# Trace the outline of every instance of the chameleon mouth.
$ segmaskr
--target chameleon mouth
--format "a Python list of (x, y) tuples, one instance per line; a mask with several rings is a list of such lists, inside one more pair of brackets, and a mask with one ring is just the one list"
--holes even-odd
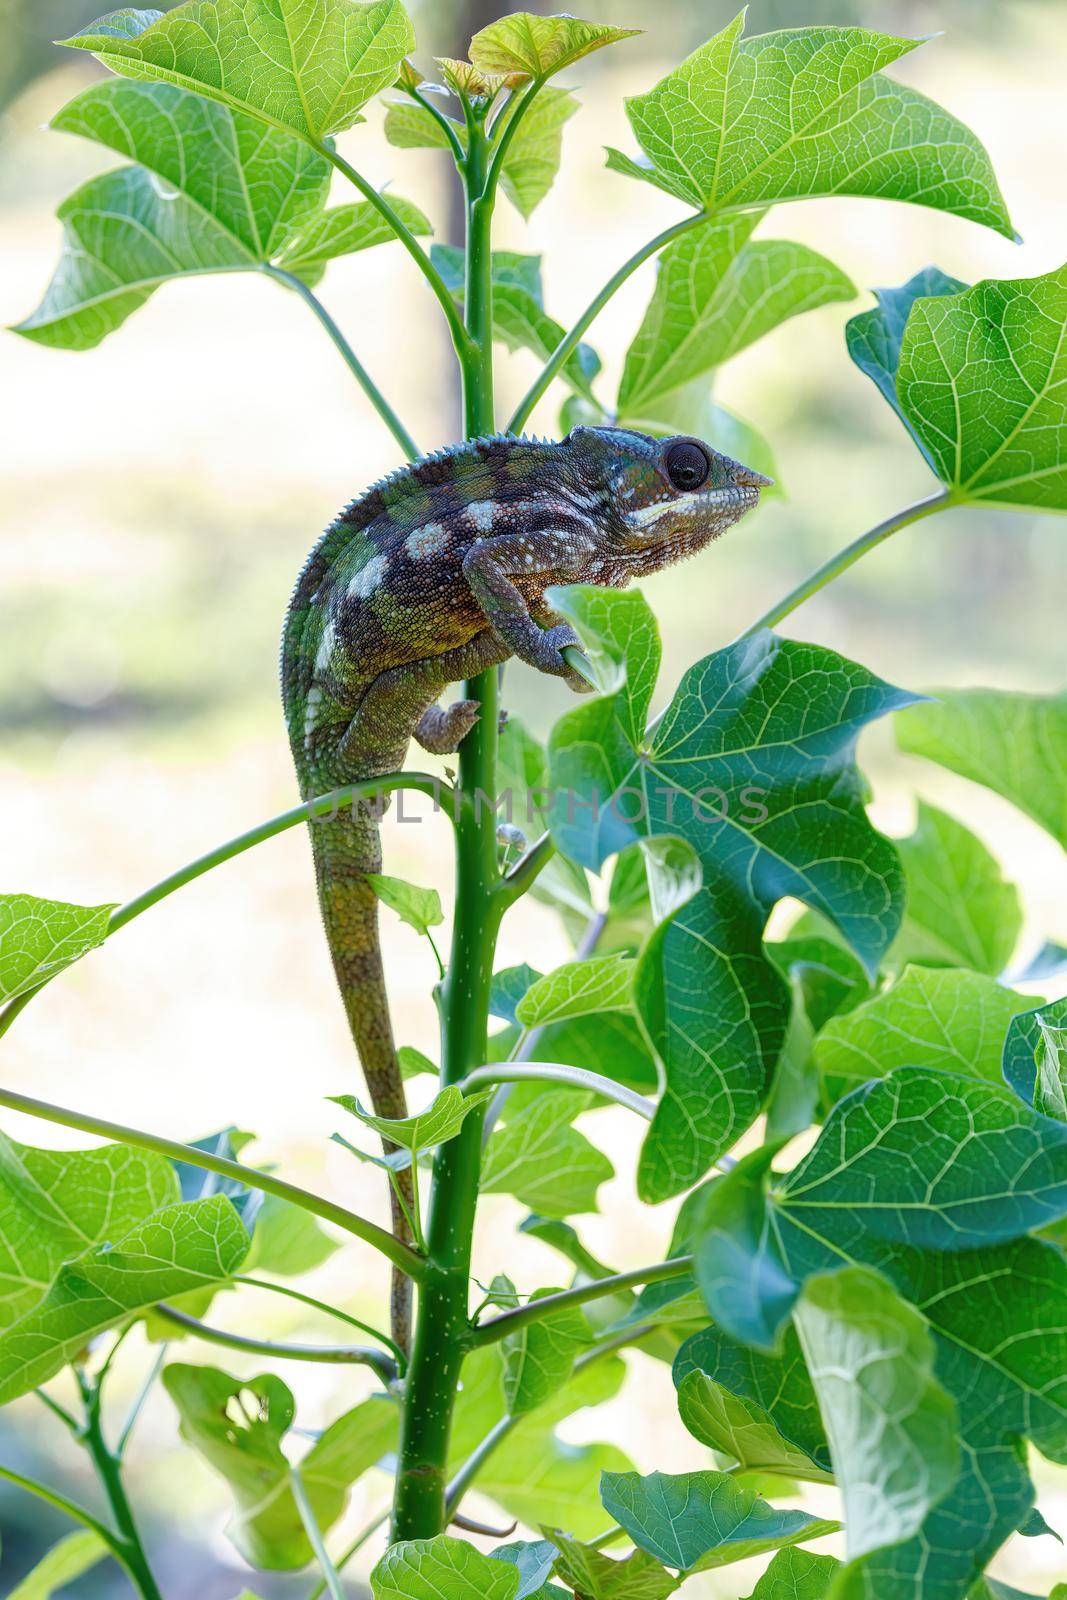
[(759, 476), (759, 482), (737, 484), (676, 495), (671, 498), (636, 508), (628, 514), (627, 521), (636, 532), (645, 533), (653, 529), (665, 517), (698, 516), (708, 514), (719, 517), (729, 513), (735, 519), (758, 503), (762, 486), (770, 486), (771, 480)]

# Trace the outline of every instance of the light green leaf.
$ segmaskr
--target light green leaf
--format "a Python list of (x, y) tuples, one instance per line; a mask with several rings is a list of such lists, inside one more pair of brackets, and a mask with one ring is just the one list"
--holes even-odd
[(887, 964), (898, 969), (912, 962), (963, 967), (994, 977), (1001, 973), (1009, 963), (1022, 927), (1022, 909), (1016, 887), (1004, 879), (998, 862), (986, 846), (959, 821), (920, 800), (914, 834), (895, 842), (905, 871), (907, 899), (902, 927), (887, 957)]
[(846, 1014), (831, 1018), (815, 1041), (815, 1056), (826, 1096), (831, 1102), (860, 1084), (901, 1067), (924, 1066), (998, 1083), (1002, 1082), (1001, 1057), (1011, 1018), (1034, 1007), (1032, 998), (1005, 988), (990, 978), (966, 970), (910, 966), (892, 986)]
[(439, 1070), (435, 1063), (422, 1052), (411, 1046), (400, 1046), (397, 1051), (402, 1076), (405, 1080), (424, 1074), (436, 1076)]
[(51, 1600), (56, 1591), (65, 1587), (110, 1554), (109, 1548), (97, 1533), (88, 1528), (70, 1534), (58, 1541), (8, 1594), (8, 1600)]
[(1067, 510), (1067, 431), (1064, 427), (1064, 394), (1067, 387), (1067, 271), (1067, 267), (1034, 279), (988, 280), (960, 294), (916, 300), (905, 329), (895, 383), (899, 403), (942, 481), (962, 500), (1048, 510)]
[(333, 1255), (339, 1247), (339, 1242), (325, 1233), (316, 1218), (304, 1209), (272, 1195), (265, 1195), (257, 1212), (252, 1235), (252, 1245), (245, 1266), (246, 1272), (263, 1271), (285, 1277), (298, 1276), (311, 1271)]
[(628, 352), (619, 389), (618, 410), (621, 418), (652, 416), (660, 399), (726, 362), (787, 319), (832, 302), (855, 297), (855, 286), (834, 264), (807, 247), (788, 241), (745, 242), (760, 219), (758, 212), (692, 228), (666, 248), (659, 259), (655, 291), (643, 321)]
[(136, 1224), (180, 1198), (177, 1174), (165, 1157), (115, 1144), (87, 1151), (55, 1151), (24, 1146), (0, 1134), (0, 1330), (8, 1327), (36, 1306), (49, 1290), (65, 1262), (72, 1261), (93, 1245), (116, 1245)]
[(722, 1472), (706, 1471), (673, 1475), (656, 1472), (648, 1475), (605, 1473), (601, 1486), (602, 1502), (636, 1544), (669, 1567), (685, 1573), (709, 1570), (789, 1544), (816, 1538), (835, 1531), (839, 1525), (796, 1511), (782, 1511), (768, 1504), (755, 1491)]
[[(506, 1336), (501, 1345), (504, 1364), (503, 1385), (508, 1414), (517, 1415), (534, 1410), (555, 1394), (570, 1376), (576, 1355), (592, 1340), (592, 1330), (582, 1307), (570, 1307), (551, 1314)], [(530, 1297), (535, 1300), (554, 1291), (544, 1288)]]
[(647, 178), (693, 205), (711, 210), (822, 195), (856, 194), (910, 201), (949, 211), (1013, 234), (985, 149), (963, 124), (914, 90), (883, 76), (882, 69), (915, 49), (917, 41), (877, 34), (861, 28), (809, 27), (742, 38), (743, 13), (646, 94), (626, 101), (631, 126), (651, 166), (651, 172), (612, 151), (613, 167)]
[(624, 1559), (618, 1560), (555, 1529), (546, 1529), (558, 1550), (557, 1573), (575, 1592), (590, 1600), (665, 1600), (679, 1585), (679, 1580), (658, 1561), (643, 1550), (636, 1549)]
[(411, 23), (399, 0), (378, 0), (366, 5), (352, 0), (192, 0), (165, 14), (118, 12), (99, 20), (64, 42), (75, 48), (89, 51), (114, 71), (127, 77), (171, 82), (314, 142), (353, 125), (367, 100), (396, 82), (400, 63), (416, 42)]
[(660, 647), (654, 621), (640, 596), (570, 587), (554, 601), (576, 622), (607, 692), (556, 723), (551, 740), (551, 785), (560, 797), (550, 825), (557, 844), (567, 857), (592, 870), (639, 839), (681, 837), (699, 857), (705, 888), (657, 929), (639, 961), (634, 994), (646, 1031), (665, 1068), (666, 1088), (642, 1155), (637, 1183), (643, 1199), (657, 1202), (692, 1186), (757, 1117), (783, 1040), (790, 1008), (788, 988), (763, 951), (763, 935), (771, 906), (791, 894), (832, 918), (869, 969), (876, 967), (899, 924), (903, 883), (892, 846), (869, 827), (853, 753), (861, 728), (908, 697), (829, 651), (760, 634), (705, 658), (688, 670), (663, 718), (646, 734), (647, 714), (659, 667)]
[(106, 940), (113, 904), (87, 907), (43, 899), (29, 894), (0, 894), (0, 1003), (16, 997), (70, 965)]
[(814, 1554), (795, 1548), (787, 1548), (775, 1555), (748, 1600), (829, 1600), (832, 1582), (841, 1564), (832, 1557)]
[(544, 78), (562, 70), (571, 63), (590, 53), (642, 31), (586, 22), (570, 16), (544, 16), (528, 13), (514, 13), (500, 18), (475, 34), (470, 43), (470, 60), (484, 71), (504, 74), (523, 73), (533, 77)]
[(514, 1092), (506, 1105), (504, 1125), (494, 1130), (486, 1146), (481, 1172), (482, 1193), (509, 1193), (540, 1214), (556, 1218), (596, 1210), (598, 1187), (614, 1175), (610, 1160), (570, 1124), (594, 1103), (592, 1096), (582, 1091), (552, 1089), (528, 1095)]
[(851, 1566), (874, 1550), (904, 1542), (917, 1534), (930, 1511), (951, 1489), (959, 1473), (955, 1404), (934, 1377), (935, 1347), (924, 1319), (878, 1274), (866, 1268), (852, 1267), (808, 1279), (793, 1318), (828, 1434), (836, 1479), (842, 1493), (848, 1555)]
[[(389, 143), (398, 148), (431, 148), (450, 149), (449, 142), (444, 130), (426, 107), (407, 99), (386, 101), (384, 132)], [(456, 131), (461, 140), (465, 140), (465, 130), (456, 125)]]
[[(295, 274), (312, 286), (320, 280), (329, 261), (383, 244), (396, 242), (397, 235), (370, 201), (335, 206), (317, 216), (293, 238), (277, 259), (278, 266)], [(413, 235), (430, 235), (433, 231), (430, 222), (417, 206), (401, 197), (389, 194), (389, 206)]]
[(937, 698), (912, 707), (895, 719), (894, 729), (899, 747), (906, 753), (923, 756), (1002, 795), (1051, 834), (1063, 847), (1067, 849), (1067, 693), (1045, 696), (989, 689), (939, 690)]
[[(303, 1566), (314, 1556), (291, 1488), (290, 1461), (281, 1446), (296, 1413), (292, 1393), (281, 1380), (268, 1373), (244, 1381), (216, 1368), (173, 1363), (164, 1370), (163, 1383), (179, 1414), (181, 1435), (226, 1480), (234, 1496), (235, 1511), (226, 1533), (249, 1563), (270, 1570), (292, 1570)], [(338, 1418), (320, 1436), (300, 1464), (300, 1477), (321, 1529), (326, 1532), (343, 1512), (352, 1482), (396, 1445), (399, 1415), (394, 1403), (376, 1396)]]
[(225, 1282), (239, 1269), (248, 1252), (249, 1238), (231, 1202), (220, 1195), (203, 1200), (166, 1206), (108, 1243), (96, 1245), (67, 1260), (57, 1271), (39, 1302), (0, 1335), (0, 1405), (44, 1383), (96, 1336), (163, 1301)]
[(465, 1095), (456, 1085), (450, 1085), (439, 1092), (423, 1111), (402, 1119), (383, 1118), (366, 1111), (355, 1098), (349, 1095), (330, 1097), (339, 1105), (394, 1144), (410, 1151), (429, 1149), (456, 1137), (468, 1115), (485, 1104), (494, 1092), (492, 1088)]
[(439, 894), (435, 889), (425, 889), (399, 878), (379, 873), (367, 873), (366, 879), (381, 902), (395, 912), (401, 920), (421, 934), (426, 934), (431, 927), (441, 924), (445, 920)]
[(371, 1585), (375, 1600), (515, 1600), (520, 1582), (519, 1568), (507, 1561), (495, 1560), (464, 1541), (442, 1534), (429, 1539), (401, 1541), (391, 1546), (371, 1573)]
[[(506, 152), (501, 172), (501, 187), (526, 221), (551, 189), (559, 168), (562, 150), (562, 131), (565, 124), (579, 109), (578, 101), (568, 91), (549, 86), (539, 92), (531, 107), (525, 111)], [(520, 103), (520, 97), (514, 96), (499, 119), (501, 134)]]
[(609, 956), (570, 962), (535, 982), (526, 992), (516, 1008), (517, 1020), (528, 1028), (594, 1013), (631, 1010), (635, 962), (631, 959), (617, 953)]

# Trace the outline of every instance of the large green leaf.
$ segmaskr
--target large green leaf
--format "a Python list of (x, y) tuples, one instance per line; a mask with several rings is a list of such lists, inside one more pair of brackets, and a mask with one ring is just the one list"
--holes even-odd
[(935, 1349), (924, 1319), (879, 1275), (866, 1268), (849, 1267), (808, 1280), (793, 1318), (828, 1433), (836, 1478), (842, 1494), (850, 1570), (845, 1588), (854, 1585), (856, 1564), (872, 1552), (916, 1536), (931, 1509), (943, 1499), (958, 1477), (959, 1455), (956, 1439), (956, 1406), (933, 1376)]
[(49, 900), (22, 893), (0, 893), (0, 1004), (20, 995), (63, 969), (106, 940), (113, 904), (87, 907)]
[(1067, 693), (1044, 696), (992, 689), (940, 690), (937, 700), (923, 701), (895, 719), (894, 729), (899, 747), (909, 754), (923, 756), (1002, 795), (1049, 832), (1063, 847), (1067, 849)]
[(942, 481), (960, 500), (1057, 511), (1067, 509), (1067, 430), (1064, 425), (1067, 384), (1067, 271), (1067, 267), (1037, 278), (985, 281), (960, 294), (917, 300), (909, 316), (902, 343), (895, 384), (899, 403)]
[(846, 1014), (829, 1020), (815, 1042), (815, 1055), (826, 1098), (833, 1100), (860, 1084), (900, 1067), (925, 1066), (1000, 1083), (1003, 1047), (1012, 1017), (1033, 1007), (1033, 999), (1006, 988), (989, 978), (963, 969), (910, 966), (893, 985)]
[[(238, 1550), (253, 1565), (273, 1570), (300, 1568), (314, 1555), (292, 1490), (290, 1462), (282, 1446), (296, 1412), (292, 1393), (282, 1381), (270, 1374), (240, 1380), (217, 1368), (171, 1363), (163, 1374), (164, 1385), (179, 1413), (181, 1434), (227, 1482), (234, 1496), (235, 1511), (227, 1532)], [(373, 1397), (336, 1420), (322, 1433), (300, 1463), (300, 1478), (321, 1530), (328, 1530), (344, 1510), (349, 1486), (395, 1445), (398, 1431), (398, 1408), (388, 1400)]]
[(482, 1192), (511, 1194), (545, 1216), (560, 1217), (596, 1210), (598, 1187), (614, 1175), (611, 1161), (572, 1126), (574, 1119), (594, 1103), (593, 1096), (583, 1091), (534, 1088), (530, 1092), (514, 1091), (505, 1105), (503, 1126), (496, 1128), (487, 1143), (481, 1171)]
[(374, 0), (366, 5), (353, 0), (190, 0), (167, 13), (121, 10), (99, 20), (63, 42), (92, 53), (119, 75), (173, 83), (313, 141), (351, 126), (370, 97), (396, 82), (400, 62), (417, 41), (401, 0)]
[[(734, 1338), (769, 1345), (810, 1277), (852, 1264), (875, 1268), (925, 1316), (936, 1344), (935, 1378), (959, 1407), (961, 1476), (915, 1538), (866, 1559), (849, 1594), (869, 1600), (961, 1600), (1001, 1542), (1021, 1523), (1033, 1500), (1018, 1439), (1025, 1434), (1052, 1460), (1067, 1461), (1067, 1261), (1060, 1251), (1028, 1237), (976, 1245), (986, 1231), (994, 1241), (1027, 1229), (1043, 1208), (1032, 1191), (1025, 1145), (1047, 1152), (1054, 1125), (1030, 1112), (1020, 1125), (991, 1085), (914, 1068), (856, 1093), (834, 1110), (811, 1154), (787, 1177), (769, 1174), (770, 1151), (759, 1151), (708, 1188), (697, 1273), (716, 1322)], [(971, 1115), (977, 1117), (986, 1160), (970, 1155)], [(808, 1186), (819, 1171), (822, 1203)], [(806, 1204), (793, 1213), (796, 1192), (803, 1191)], [(1003, 1140), (992, 1130), (1003, 1119)]]
[(601, 1483), (601, 1496), (605, 1506), (637, 1545), (670, 1568), (686, 1573), (710, 1570), (785, 1545), (806, 1541), (836, 1531), (838, 1524), (797, 1511), (776, 1509), (754, 1491), (723, 1472), (706, 1471), (674, 1475), (655, 1472), (650, 1475), (606, 1473)]
[(834, 653), (760, 634), (703, 659), (688, 671), (661, 721), (646, 733), (647, 713), (659, 668), (660, 648), (654, 620), (640, 596), (578, 588), (564, 591), (559, 603), (577, 623), (608, 692), (558, 721), (551, 739), (551, 785), (559, 797), (550, 823), (556, 842), (569, 858), (592, 870), (637, 840), (667, 836), (684, 839), (700, 860), (705, 888), (659, 927), (640, 960), (635, 993), (646, 1029), (666, 1068), (666, 1087), (638, 1169), (641, 1197), (658, 1201), (691, 1186), (755, 1118), (783, 1040), (789, 1013), (788, 988), (762, 948), (770, 907), (790, 894), (830, 916), (870, 969), (876, 967), (899, 924), (903, 886), (894, 850), (868, 823), (853, 752), (863, 726), (909, 698)]
[(238, 1270), (248, 1253), (249, 1237), (230, 1201), (220, 1195), (202, 1200), (165, 1206), (121, 1234), (70, 1257), (55, 1273), (39, 1301), (0, 1335), (0, 1405), (44, 1383), (97, 1335), (166, 1300), (223, 1283)]
[(82, 1529), (60, 1539), (16, 1586), (9, 1590), (7, 1600), (51, 1600), (56, 1591), (73, 1582), (109, 1554), (109, 1548), (100, 1535), (91, 1529)]
[(647, 93), (626, 101), (631, 126), (651, 166), (646, 169), (611, 151), (608, 164), (633, 176), (646, 177), (690, 204), (711, 210), (822, 195), (856, 194), (911, 201), (949, 211), (1013, 234), (985, 149), (962, 123), (913, 89), (885, 77), (881, 70), (914, 49), (918, 41), (877, 34), (861, 28), (808, 27), (742, 38), (743, 13)]
[(832, 1584), (840, 1566), (834, 1557), (812, 1554), (794, 1547), (788, 1547), (775, 1555), (748, 1600), (829, 1600)]
[(525, 74), (540, 79), (554, 74), (585, 55), (618, 41), (635, 35), (641, 31), (587, 22), (571, 16), (545, 16), (521, 12), (507, 15), (491, 23), (473, 36), (470, 46), (470, 60), (486, 73)]
[(391, 1546), (371, 1573), (371, 1585), (375, 1600), (514, 1600), (520, 1583), (519, 1569), (509, 1562), (492, 1559), (465, 1541), (443, 1534), (427, 1539), (401, 1541)]
[(643, 321), (627, 354), (618, 397), (619, 416), (630, 420), (655, 415), (661, 399), (717, 367), (791, 317), (835, 301), (853, 298), (855, 286), (833, 263), (805, 246), (787, 241), (746, 242), (761, 216), (754, 213), (706, 223), (687, 232), (661, 252), (655, 290)]
[(1004, 879), (997, 859), (963, 824), (935, 807), (919, 801), (915, 832), (895, 842), (905, 873), (907, 899), (904, 920), (887, 958), (888, 964), (899, 968), (910, 962), (963, 967), (992, 976), (1002, 973), (1009, 963), (1022, 927), (1022, 909), (1016, 887)]

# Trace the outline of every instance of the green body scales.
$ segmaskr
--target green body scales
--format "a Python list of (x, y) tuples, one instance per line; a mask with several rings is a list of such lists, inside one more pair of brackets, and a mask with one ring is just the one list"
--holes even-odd
[[(467, 442), (409, 465), (369, 489), (337, 518), (313, 549), (295, 587), (282, 640), (282, 690), (290, 740), (302, 793), (307, 797), (399, 769), (412, 736), (433, 753), (453, 751), (477, 718), (477, 703), (463, 700), (444, 710), (435, 704), (445, 687), (514, 656), (585, 689), (560, 652), (578, 639), (544, 602), (549, 585), (583, 582), (618, 587), (698, 551), (754, 505), (767, 480), (692, 439), (657, 440), (627, 430), (577, 428), (561, 443), (497, 436)], [(311, 827), (320, 902), (334, 968), (375, 1111), (390, 1119), (407, 1113), (392, 1035), (378, 938), (376, 898), (365, 877), (382, 865), (377, 823), (372, 814), (348, 811)], [(405, 1332), (404, 1293), (394, 1286), (394, 1319)], [(394, 1227), (403, 1232), (403, 1214), (394, 1207)]]

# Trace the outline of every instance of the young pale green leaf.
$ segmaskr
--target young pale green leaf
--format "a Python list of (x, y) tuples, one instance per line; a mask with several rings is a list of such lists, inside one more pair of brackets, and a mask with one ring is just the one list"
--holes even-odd
[(1009, 963), (1022, 927), (1022, 909), (1017, 889), (1003, 877), (998, 861), (981, 841), (959, 821), (920, 800), (914, 834), (895, 842), (905, 871), (907, 897), (903, 925), (887, 957), (887, 965), (898, 969), (912, 962), (941, 966), (959, 966), (994, 977), (1003, 972)]
[(900, 924), (903, 879), (892, 846), (869, 827), (853, 751), (863, 726), (910, 698), (833, 653), (760, 633), (692, 666), (655, 731), (644, 731), (661, 655), (654, 622), (641, 598), (579, 588), (562, 591), (557, 602), (577, 623), (601, 679), (612, 691), (565, 716), (552, 730), (550, 783), (559, 797), (550, 825), (557, 844), (569, 858), (593, 870), (637, 839), (681, 837), (699, 858), (705, 888), (657, 930), (639, 962), (635, 995), (646, 1029), (666, 1069), (666, 1090), (642, 1153), (638, 1191), (655, 1202), (692, 1186), (756, 1117), (784, 1037), (790, 1006), (788, 989), (762, 948), (769, 909), (786, 894), (802, 899), (832, 919), (871, 971), (876, 967)]
[[(320, 281), (329, 262), (336, 258), (361, 252), (381, 244), (396, 242), (397, 235), (372, 202), (358, 202), (332, 208), (317, 216), (293, 238), (277, 259), (278, 266), (295, 274), (312, 286)], [(389, 206), (414, 236), (433, 234), (432, 226), (422, 211), (410, 201), (390, 193)]]
[(894, 729), (899, 747), (906, 753), (923, 756), (1002, 795), (1047, 831), (1067, 849), (1067, 693), (1045, 696), (989, 689), (941, 690), (936, 700), (923, 701), (895, 719)]
[(618, 1560), (555, 1529), (546, 1529), (558, 1551), (556, 1572), (571, 1589), (589, 1600), (665, 1600), (679, 1585), (679, 1579), (671, 1574), (656, 1558), (637, 1548), (624, 1559)]
[(939, 477), (959, 500), (1058, 511), (1067, 510), (1067, 432), (1063, 425), (1063, 392), (1067, 379), (1067, 271), (1067, 267), (1033, 279), (987, 280), (959, 294), (917, 300), (910, 314), (901, 346), (895, 385), (901, 409), (911, 423)]
[(537, 980), (525, 993), (516, 1008), (516, 1018), (524, 1027), (529, 1028), (590, 1014), (616, 1011), (629, 1012), (632, 1007), (632, 993), (635, 964), (631, 958), (617, 954), (572, 962)]
[(330, 1097), (339, 1105), (394, 1144), (410, 1151), (430, 1149), (455, 1137), (470, 1114), (484, 1105), (495, 1091), (488, 1089), (465, 1095), (456, 1085), (450, 1085), (440, 1091), (423, 1111), (409, 1117), (397, 1119), (379, 1117), (369, 1112), (351, 1095)]
[(520, 1574), (517, 1566), (505, 1560), (495, 1560), (464, 1541), (442, 1534), (428, 1539), (401, 1541), (391, 1546), (371, 1573), (371, 1586), (375, 1600), (515, 1600), (520, 1584)]
[(606, 1473), (601, 1484), (601, 1499), (635, 1544), (666, 1565), (684, 1574), (712, 1569), (790, 1544), (804, 1542), (836, 1531), (838, 1524), (797, 1511), (782, 1511), (768, 1504), (755, 1491), (722, 1472), (708, 1471), (673, 1475), (656, 1472), (648, 1475)]
[(788, 1546), (774, 1557), (747, 1600), (829, 1600), (832, 1585), (841, 1564), (831, 1556), (818, 1555)]
[(419, 887), (403, 879), (379, 873), (369, 873), (366, 878), (379, 900), (397, 914), (403, 922), (421, 934), (426, 934), (430, 928), (444, 922), (444, 916), (438, 891)]
[[(296, 1411), (292, 1393), (281, 1380), (270, 1374), (240, 1380), (217, 1368), (171, 1363), (163, 1374), (163, 1384), (179, 1413), (181, 1436), (228, 1482), (236, 1506), (227, 1533), (237, 1549), (253, 1565), (270, 1570), (291, 1570), (304, 1565), (314, 1557), (291, 1486), (290, 1463), (282, 1445)], [(318, 1438), (299, 1466), (302, 1483), (321, 1530), (328, 1530), (344, 1510), (350, 1485), (397, 1443), (398, 1412), (393, 1402), (375, 1397), (333, 1422)]]
[(985, 224), (1011, 237), (1011, 225), (984, 148), (962, 123), (913, 89), (885, 77), (881, 70), (914, 49), (919, 41), (880, 35), (861, 28), (811, 27), (742, 38), (743, 13), (646, 94), (626, 101), (631, 126), (651, 168), (645, 168), (612, 151), (608, 164), (633, 176), (645, 177), (691, 204), (713, 212), (728, 206), (768, 205), (785, 199), (844, 194), (875, 196), (930, 205)]
[[(875, 1268), (925, 1317), (936, 1342), (936, 1379), (958, 1405), (961, 1449), (961, 1476), (912, 1540), (867, 1557), (849, 1600), (962, 1600), (998, 1546), (1016, 1529), (1033, 1503), (1033, 1490), (1014, 1436), (1029, 1436), (1050, 1459), (1067, 1460), (1067, 1334), (1062, 1313), (1067, 1291), (1067, 1258), (1033, 1237), (974, 1246), (975, 1234), (988, 1223), (994, 1239), (1003, 1236), (998, 1217), (1004, 1203), (1024, 1229), (1034, 1212), (1026, 1161), (1015, 1133), (987, 1145), (996, 1155), (984, 1163), (963, 1158), (953, 1170), (933, 1172), (939, 1155), (951, 1163), (970, 1142), (967, 1108), (978, 1106), (988, 1135), (996, 1090), (972, 1081), (911, 1068), (852, 1097), (833, 1113), (808, 1160), (785, 1178), (768, 1174), (773, 1151), (758, 1151), (706, 1189), (702, 1237), (696, 1248), (697, 1274), (716, 1323), (733, 1337), (770, 1347), (809, 1278), (853, 1264)], [(895, 1123), (895, 1087), (911, 1076), (927, 1094), (958, 1103), (956, 1145), (946, 1138), (939, 1151), (926, 1145), (935, 1125), (920, 1112), (921, 1093), (902, 1106), (911, 1124)], [(825, 1174), (824, 1204), (792, 1213), (793, 1192), (817, 1166)], [(899, 1225), (888, 1220), (897, 1199), (903, 1200), (908, 1242), (890, 1237)], [(1050, 1123), (1031, 1114), (1030, 1133), (1043, 1145)], [(953, 1225), (960, 1219), (976, 1225), (965, 1241)], [(923, 1199), (932, 1177), (938, 1197), (936, 1209)], [(855, 1204), (862, 1184), (854, 1160), (866, 1171), (862, 1205)], [(950, 1242), (950, 1251), (929, 1247), (930, 1239)], [(853, 1105), (860, 1113), (850, 1130), (845, 1127)]]
[(626, 357), (618, 398), (618, 413), (623, 418), (654, 416), (660, 399), (710, 372), (790, 318), (832, 302), (854, 298), (855, 286), (834, 264), (808, 247), (788, 241), (746, 241), (761, 217), (757, 212), (691, 228), (660, 255), (654, 296)]
[[(396, 148), (450, 148), (447, 134), (429, 110), (416, 102), (405, 99), (386, 101), (384, 132), (388, 142)], [(465, 130), (456, 124), (456, 134), (465, 143)]]
[[(504, 1392), (509, 1415), (519, 1415), (534, 1410), (554, 1395), (570, 1376), (576, 1355), (592, 1340), (592, 1330), (582, 1307), (572, 1307), (553, 1313), (510, 1334), (502, 1342)], [(534, 1300), (553, 1291), (545, 1288), (531, 1296)]]
[(411, 1046), (400, 1046), (397, 1052), (402, 1078), (406, 1080), (424, 1074), (436, 1076), (439, 1070), (436, 1064), (422, 1052)]
[(204, 1200), (165, 1206), (108, 1243), (95, 1245), (63, 1262), (36, 1305), (0, 1334), (0, 1405), (40, 1385), (102, 1332), (144, 1312), (147, 1308), (197, 1290), (218, 1286), (238, 1271), (248, 1253), (249, 1237), (230, 1201), (218, 1195)]
[(910, 966), (893, 985), (845, 1015), (831, 1019), (815, 1041), (815, 1056), (826, 1099), (832, 1102), (859, 1085), (901, 1067), (924, 1066), (1000, 1084), (1003, 1046), (1013, 1017), (1032, 1008), (1034, 999), (1006, 988), (990, 978), (962, 969)]
[(0, 893), (0, 1004), (22, 994), (70, 965), (106, 940), (113, 904), (87, 907), (43, 899), (29, 894)]
[[(915, 1537), (930, 1512), (951, 1489), (959, 1473), (959, 1452), (956, 1440), (956, 1405), (934, 1377), (935, 1347), (923, 1317), (898, 1296), (886, 1279), (867, 1268), (851, 1267), (808, 1279), (793, 1318), (827, 1430), (836, 1479), (842, 1493), (848, 1557), (852, 1568), (871, 1552)], [(850, 1571), (847, 1588), (855, 1581)]]
[(109, 1547), (93, 1529), (83, 1529), (61, 1538), (36, 1564), (32, 1570), (8, 1593), (8, 1600), (51, 1600), (56, 1591), (75, 1581), (109, 1554)]
[(480, 1177), (482, 1192), (511, 1194), (538, 1213), (557, 1218), (597, 1210), (597, 1190), (615, 1173), (611, 1161), (570, 1124), (594, 1103), (592, 1096), (582, 1091), (549, 1089), (526, 1095), (514, 1092), (507, 1105), (504, 1125), (495, 1129), (486, 1146)]
[(770, 1354), (736, 1342), (712, 1325), (692, 1335), (680, 1348), (672, 1366), (680, 1417), (689, 1432), (711, 1448), (736, 1458), (745, 1469), (780, 1473), (788, 1477), (823, 1483), (833, 1482), (828, 1443), (817, 1400), (795, 1331), (790, 1327), (785, 1330), (779, 1351)]
[(889, 404), (894, 409), (933, 469), (934, 461), (910, 419), (901, 406), (897, 390), (897, 374), (906, 324), (915, 301), (921, 297), (957, 294), (968, 286), (931, 266), (923, 269), (900, 287), (875, 289), (876, 306), (850, 319), (846, 326), (846, 345), (852, 360), (873, 381)]
[(466, 60), (439, 56), (434, 58), (448, 87), (457, 94), (491, 101), (505, 86), (516, 87), (527, 80), (524, 74), (486, 73)]
[(485, 71), (504, 74), (521, 73), (534, 78), (547, 78), (584, 56), (613, 43), (638, 34), (642, 31), (586, 22), (571, 16), (545, 16), (529, 13), (514, 13), (498, 19), (474, 35), (470, 47), (471, 61)]
[(414, 31), (400, 0), (373, 0), (368, 5), (352, 0), (191, 0), (166, 13), (119, 11), (99, 20), (64, 42), (90, 52), (113, 71), (126, 77), (170, 82), (315, 142), (355, 124), (364, 105), (379, 91), (395, 84), (402, 59), (416, 45)]
[(1013, 1090), (1029, 1105), (1048, 1116), (1067, 1121), (1063, 1106), (1067, 1068), (1064, 1057), (1067, 1034), (1067, 999), (1060, 999), (1040, 1008), (1018, 1014), (1011, 1021), (1005, 1041), (1002, 1062), (1003, 1077)]
[(115, 1244), (151, 1214), (179, 1200), (179, 1181), (171, 1164), (162, 1156), (114, 1144), (87, 1151), (55, 1151), (24, 1146), (0, 1134), (0, 1329), (7, 1328), (37, 1305), (63, 1266), (91, 1246)]

